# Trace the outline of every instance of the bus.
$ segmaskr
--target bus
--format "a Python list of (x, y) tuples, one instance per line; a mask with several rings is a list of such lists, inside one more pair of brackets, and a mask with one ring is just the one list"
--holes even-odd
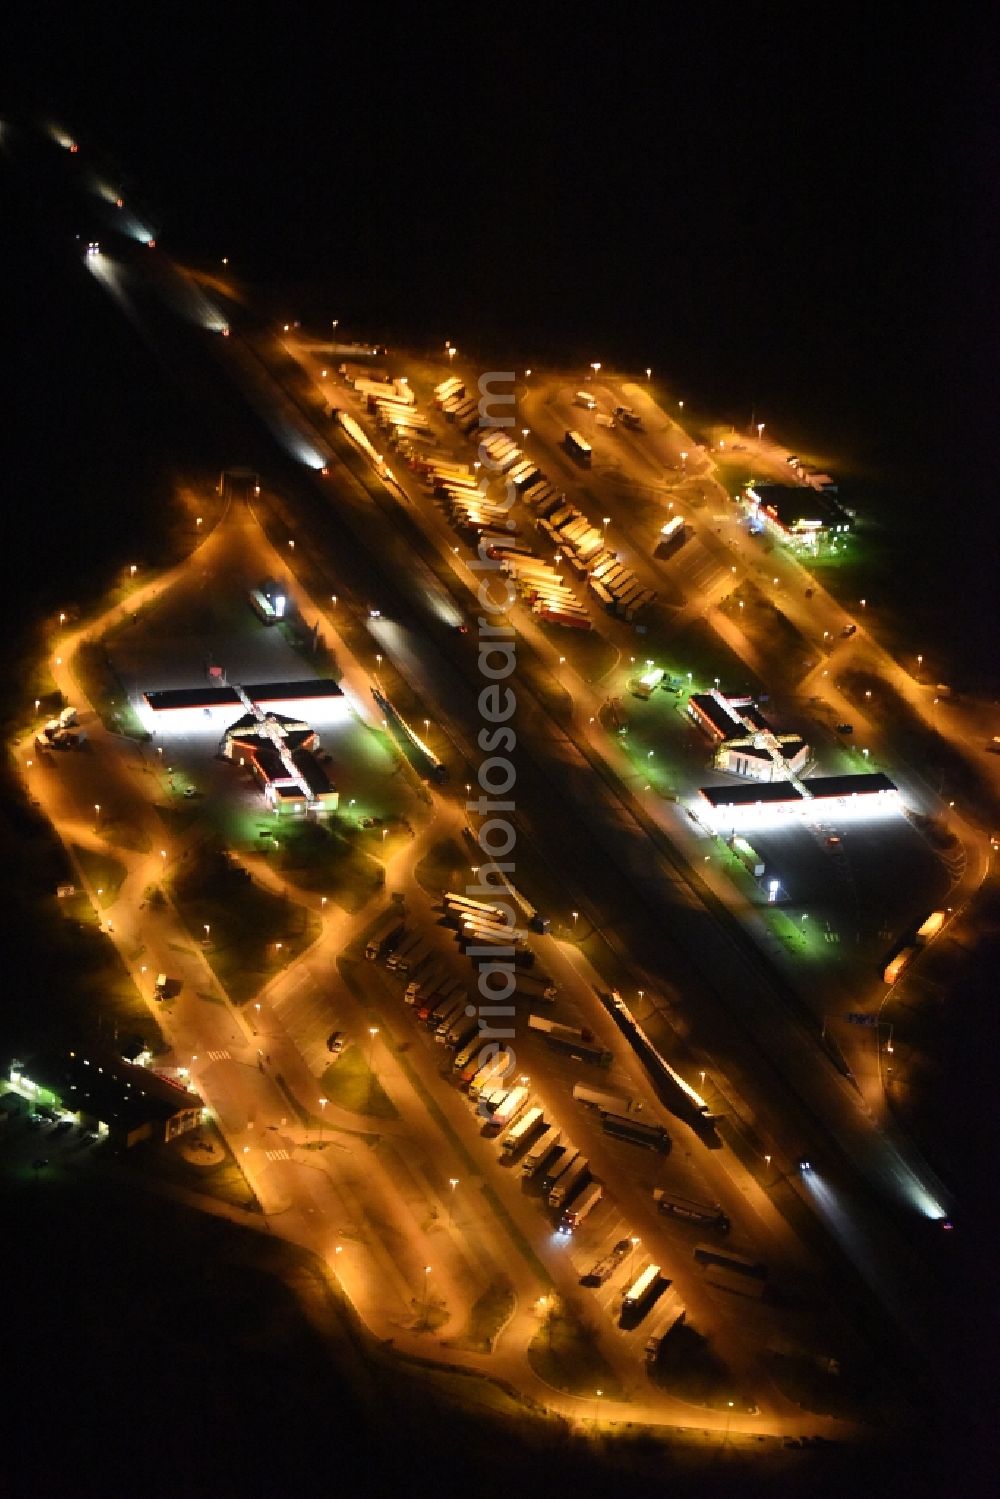
[(591, 466), (592, 454), (592, 448), (589, 442), (580, 434), (572, 429), (565, 432), (564, 445), (568, 453), (580, 466), (588, 468)]

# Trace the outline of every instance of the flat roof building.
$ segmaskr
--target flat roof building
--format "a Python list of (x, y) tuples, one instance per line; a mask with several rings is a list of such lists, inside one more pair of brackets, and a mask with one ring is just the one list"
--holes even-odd
[(96, 1051), (88, 1055), (78, 1051), (44, 1053), (32, 1058), (28, 1065), (16, 1064), (11, 1068), (10, 1083), (28, 1098), (75, 1116), (78, 1121), (128, 1147), (144, 1139), (171, 1139), (202, 1123), (203, 1107), (200, 1097), (190, 1089), (109, 1052)]
[(744, 503), (752, 519), (773, 532), (784, 541), (814, 546), (821, 540), (851, 532), (851, 518), (838, 504), (829, 490), (821, 492), (811, 484), (785, 484), (757, 481), (745, 489)]
[(709, 810), (709, 820), (717, 829), (755, 821), (783, 820), (790, 815), (809, 816), (818, 804), (824, 815), (828, 815), (832, 803), (837, 804), (838, 817), (866, 817), (886, 815), (899, 809), (899, 790), (888, 776), (880, 771), (859, 774), (817, 777), (795, 783), (781, 780), (748, 784), (733, 783), (699, 788), (699, 795)]

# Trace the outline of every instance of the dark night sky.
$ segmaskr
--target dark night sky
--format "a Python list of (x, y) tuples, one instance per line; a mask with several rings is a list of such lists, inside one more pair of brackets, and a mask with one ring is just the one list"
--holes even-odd
[[(992, 310), (986, 306), (990, 165), (996, 123), (984, 105), (988, 28), (957, 10), (881, 20), (869, 7), (781, 5), (589, 12), (577, 8), (495, 13), (432, 8), (327, 8), (324, 26), (293, 25), (279, 6), (262, 21), (228, 10), (226, 25), (189, 25), (162, 9), (39, 11), (25, 28), (10, 101), (14, 117), (45, 107), (111, 163), (159, 220), (163, 246), (206, 260), (229, 253), (237, 270), (282, 292), (286, 311), (340, 317), (343, 327), (394, 338), (452, 339), (496, 356), (595, 358), (665, 371), (690, 397), (743, 424), (754, 410), (797, 443), (826, 442), (879, 472), (885, 493), (860, 499), (881, 521), (918, 523), (904, 543), (919, 593), (941, 584), (945, 617), (991, 583), (983, 559), (992, 524), (978, 436), (993, 415), (984, 394)], [(969, 517), (963, 534), (922, 544), (939, 501)], [(969, 610), (969, 630), (981, 629), (982, 610)]]

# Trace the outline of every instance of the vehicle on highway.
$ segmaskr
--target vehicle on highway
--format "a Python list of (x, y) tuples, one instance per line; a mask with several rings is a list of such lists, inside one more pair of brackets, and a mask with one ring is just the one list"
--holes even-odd
[(339, 1030), (334, 1030), (327, 1039), (327, 1048), (329, 1052), (335, 1055), (339, 1055), (343, 1052), (345, 1045), (345, 1038), (343, 1032)]
[(581, 406), (588, 410), (595, 410), (597, 403), (596, 398), (591, 394), (584, 391), (577, 391), (574, 396), (574, 404)]
[(843, 723), (837, 724), (836, 729), (838, 733), (846, 735), (853, 733), (853, 725), (844, 721)]
[(643, 430), (642, 418), (631, 408), (624, 405), (614, 407), (614, 416), (620, 421), (623, 426), (639, 431)]
[(846, 638), (851, 637), (857, 630), (857, 624), (851, 623), (844, 626), (841, 632), (841, 635)]

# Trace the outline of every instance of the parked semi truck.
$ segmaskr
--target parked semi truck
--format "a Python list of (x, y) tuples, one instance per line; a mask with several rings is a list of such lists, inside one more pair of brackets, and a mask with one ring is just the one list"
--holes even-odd
[(370, 961), (387, 957), (403, 935), (405, 923), (402, 913), (390, 910), (384, 917), (368, 939), (366, 946), (365, 957)]
[(556, 997), (557, 988), (549, 976), (533, 972), (526, 972), (519, 969), (515, 976), (517, 995), (530, 1001), (551, 1001)]
[(395, 965), (390, 961), (390, 966), (394, 966), (398, 972), (409, 975), (415, 973), (427, 960), (431, 951), (430, 947), (425, 939), (418, 938), (417, 944), (404, 950), (400, 949), (393, 955), (396, 959)]
[(589, 1161), (579, 1154), (572, 1164), (555, 1182), (549, 1193), (548, 1200), (549, 1206), (554, 1209), (565, 1209), (571, 1202), (577, 1193), (584, 1188), (589, 1180)]
[(500, 1104), (491, 1110), (491, 1116), (486, 1126), (486, 1133), (496, 1135), (512, 1123), (529, 1098), (527, 1087), (519, 1085), (508, 1092)]
[(386, 959), (387, 965), (392, 971), (398, 969), (402, 961), (423, 942), (419, 932), (413, 931), (407, 931), (401, 937)]
[(624, 1116), (629, 1114), (632, 1106), (632, 1099), (592, 1088), (582, 1084), (573, 1084), (573, 1098), (586, 1106), (604, 1113)]
[(559, 1126), (553, 1124), (548, 1126), (541, 1136), (532, 1143), (522, 1163), (521, 1176), (530, 1180), (535, 1176), (561, 1141), (562, 1132)]
[(573, 1203), (563, 1211), (559, 1225), (559, 1232), (565, 1234), (573, 1234), (603, 1199), (604, 1191), (603, 1186), (595, 1181), (580, 1196), (578, 1200)]
[(510, 1054), (502, 1049), (498, 1054), (489, 1059), (477, 1072), (469, 1082), (469, 1097), (476, 1101), (484, 1089), (492, 1084), (496, 1086), (500, 1085), (507, 1070), (510, 1062)]
[(649, 1124), (616, 1114), (602, 1113), (602, 1127), (607, 1134), (643, 1147), (665, 1153), (669, 1151), (671, 1143), (669, 1134), (665, 1128), (656, 1124)]
[(661, 1187), (653, 1190), (653, 1198), (662, 1213), (705, 1227), (715, 1228), (724, 1233), (728, 1233), (731, 1226), (730, 1220), (719, 1204), (709, 1205), (697, 1203), (672, 1194), (667, 1194)]
[(590, 443), (578, 432), (574, 430), (567, 430), (564, 439), (564, 445), (567, 452), (580, 466), (590, 468), (592, 460), (592, 448)]
[(747, 1278), (763, 1281), (767, 1280), (768, 1270), (766, 1264), (738, 1251), (712, 1244), (700, 1243), (693, 1248), (693, 1256), (697, 1262), (707, 1266), (714, 1265), (739, 1274)]
[(559, 1149), (553, 1158), (549, 1162), (541, 1179), (541, 1189), (544, 1195), (548, 1197), (556, 1183), (567, 1172), (579, 1155), (578, 1149), (571, 1144), (567, 1143)]
[(658, 1360), (664, 1340), (678, 1323), (683, 1322), (686, 1316), (686, 1308), (673, 1284), (669, 1284), (659, 1299), (656, 1308), (655, 1332), (649, 1337), (645, 1346), (645, 1361), (647, 1365), (655, 1364)]
[(586, 1028), (569, 1026), (550, 1021), (545, 1018), (533, 1015), (529, 1019), (529, 1027), (543, 1033), (548, 1043), (555, 1048), (598, 1066), (611, 1067), (613, 1055), (594, 1040), (593, 1032)]
[(426, 998), (435, 993), (439, 985), (447, 979), (447, 970), (443, 961), (429, 958), (421, 970), (411, 977), (407, 985), (404, 997), (406, 1003), (412, 1004), (419, 998)]
[(456, 1051), (452, 1066), (453, 1070), (462, 1074), (471, 1063), (473, 1058), (478, 1054), (483, 1044), (477, 1025), (475, 1029)]
[(618, 1241), (610, 1252), (597, 1261), (581, 1279), (584, 1284), (598, 1286), (605, 1284), (619, 1267), (631, 1254), (635, 1246), (631, 1237)]
[(635, 1279), (626, 1290), (623, 1299), (621, 1314), (623, 1321), (638, 1320), (646, 1306), (652, 1298), (660, 1283), (660, 1266), (654, 1263), (647, 1266)]
[(535, 1105), (528, 1109), (514, 1124), (508, 1131), (502, 1142), (501, 1149), (502, 1156), (506, 1159), (510, 1159), (531, 1140), (544, 1123), (544, 1113), (542, 1107)]
[(465, 1013), (465, 1001), (467, 997), (463, 992), (463, 1004), (458, 1015), (449, 1028), (445, 1036), (445, 1043), (450, 1049), (459, 1052), (467, 1045), (478, 1040), (479, 1032), (478, 1022), (475, 1016), (470, 1016)]

